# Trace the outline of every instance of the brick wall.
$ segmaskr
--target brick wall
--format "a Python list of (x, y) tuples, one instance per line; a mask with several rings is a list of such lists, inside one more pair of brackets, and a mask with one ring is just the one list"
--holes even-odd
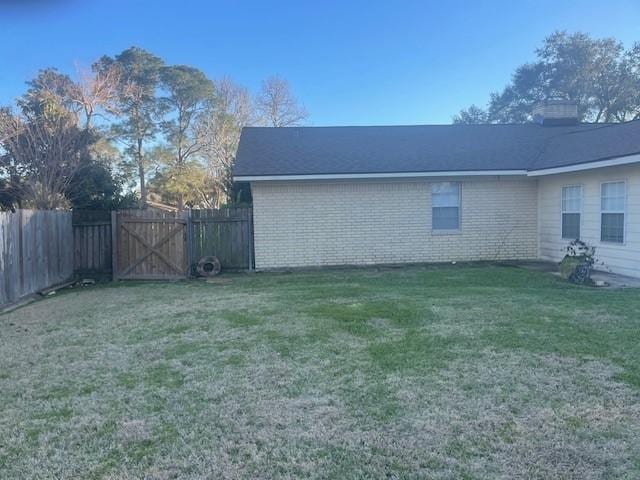
[(431, 184), (427, 181), (295, 182), (252, 182), (254, 209), (255, 258), (257, 269), (333, 265), (345, 265), (507, 259), (531, 259), (537, 257), (537, 182), (531, 179), (501, 179), (493, 178), (462, 179), (461, 228), (459, 232), (447, 234), (431, 231)]

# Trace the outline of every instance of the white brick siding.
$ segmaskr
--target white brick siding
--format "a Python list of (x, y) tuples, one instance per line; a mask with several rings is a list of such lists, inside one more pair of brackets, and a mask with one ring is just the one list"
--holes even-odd
[[(640, 165), (625, 166), (603, 168), (587, 171), (540, 177), (539, 182), (540, 258), (548, 260), (559, 261), (564, 255), (563, 249), (570, 241), (561, 238), (561, 191), (563, 185), (583, 185), (583, 201), (581, 219), (581, 236), (583, 240), (596, 247), (596, 255), (605, 265), (598, 268), (633, 276), (640, 276)], [(600, 184), (605, 181), (626, 181), (625, 244), (600, 242)]]
[(506, 259), (532, 259), (537, 257), (537, 181), (533, 179), (492, 178), (462, 179), (461, 208), (461, 231), (453, 234), (433, 233), (431, 229), (431, 189), (429, 180), (322, 182), (252, 182), (254, 211), (255, 259), (257, 269), (333, 265), (349, 265)]

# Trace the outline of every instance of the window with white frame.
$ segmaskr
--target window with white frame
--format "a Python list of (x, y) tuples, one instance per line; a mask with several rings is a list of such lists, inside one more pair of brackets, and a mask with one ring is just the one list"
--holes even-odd
[(625, 182), (610, 182), (601, 184), (601, 241), (620, 243), (624, 243), (625, 207)]
[(562, 238), (567, 239), (580, 239), (580, 234), (582, 203), (582, 185), (576, 185), (574, 186), (562, 186), (562, 224), (561, 228), (562, 234)]
[(460, 183), (456, 182), (443, 182), (432, 184), (432, 230), (451, 231), (460, 229)]

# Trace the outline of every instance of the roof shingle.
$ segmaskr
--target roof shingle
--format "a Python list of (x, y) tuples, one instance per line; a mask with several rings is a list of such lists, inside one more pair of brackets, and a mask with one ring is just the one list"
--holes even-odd
[(621, 124), (585, 124), (549, 127), (536, 124), (394, 126), (348, 127), (292, 127), (286, 128), (248, 127), (243, 129), (234, 168), (234, 176), (386, 173), (499, 170), (529, 170), (563, 166), (640, 153), (640, 120)]

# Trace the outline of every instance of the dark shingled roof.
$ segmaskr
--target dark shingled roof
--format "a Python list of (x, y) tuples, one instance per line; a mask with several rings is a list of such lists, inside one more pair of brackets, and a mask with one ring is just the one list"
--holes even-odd
[(234, 168), (234, 176), (243, 176), (424, 172), (486, 170), (532, 170), (577, 164), (640, 153), (640, 120), (621, 124), (581, 124), (570, 126), (543, 126), (535, 124), (392, 126), (344, 127), (292, 127), (286, 128), (248, 127), (243, 129)]

